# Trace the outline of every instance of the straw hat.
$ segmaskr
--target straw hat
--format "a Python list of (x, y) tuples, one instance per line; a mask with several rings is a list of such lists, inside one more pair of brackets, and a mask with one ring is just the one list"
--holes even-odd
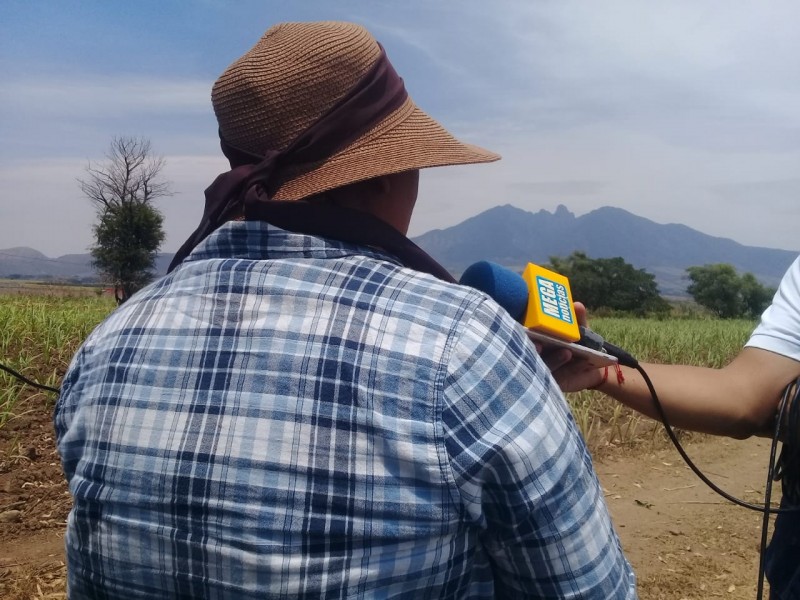
[[(341, 22), (318, 22), (314, 23), (285, 23), (270, 28), (253, 48), (227, 68), (213, 86), (212, 101), (222, 137), (230, 144), (242, 150), (261, 156), (269, 150), (282, 150), (330, 109), (367, 73), (380, 55), (381, 49), (370, 33), (359, 25)], [(347, 146), (326, 159), (316, 163), (290, 167), (276, 173), (273, 198), (280, 200), (297, 200), (337, 187), (378, 176), (435, 166), (489, 162), (499, 159), (498, 155), (478, 147), (458, 141), (434, 120), (418, 108), (409, 97), (401, 106)]]

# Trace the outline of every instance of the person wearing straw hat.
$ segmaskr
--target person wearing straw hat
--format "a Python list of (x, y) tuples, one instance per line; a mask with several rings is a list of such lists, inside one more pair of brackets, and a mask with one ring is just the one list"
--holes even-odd
[(176, 255), (168, 274), (133, 296), (86, 339), (65, 376), (55, 416), (58, 447), (74, 501), (66, 533), (69, 590), (73, 597), (136, 598), (634, 598), (636, 581), (614, 531), (589, 456), (562, 394), (520, 326), (488, 296), (459, 284), (405, 235), (416, 200), (420, 168), (497, 161), (497, 154), (460, 142), (414, 104), (378, 42), (362, 27), (348, 22), (277, 24), (219, 77), (211, 92), (222, 148), (232, 167), (208, 187), (202, 222)]

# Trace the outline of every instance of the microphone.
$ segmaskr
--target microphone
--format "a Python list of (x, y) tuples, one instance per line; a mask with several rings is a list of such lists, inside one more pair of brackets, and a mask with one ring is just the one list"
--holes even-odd
[(489, 295), (515, 319), (525, 327), (530, 338), (547, 346), (565, 347), (594, 366), (608, 366), (619, 361), (630, 366), (630, 361), (636, 361), (623, 350), (607, 342), (596, 332), (578, 325), (568, 279), (562, 275), (529, 262), (522, 276), (503, 266), (487, 261), (481, 261), (467, 267), (458, 283), (470, 286)]
[(536, 330), (568, 342), (577, 342), (581, 336), (575, 313), (568, 279), (564, 276), (529, 262), (522, 276), (500, 265), (485, 260), (472, 265), (465, 270), (459, 282), (485, 292), (506, 309), (512, 317), (527, 328)]
[(487, 261), (480, 261), (468, 267), (461, 276), (459, 283), (482, 291), (491, 297), (517, 321), (522, 323), (527, 309), (529, 292), (527, 282), (516, 273), (498, 264)]

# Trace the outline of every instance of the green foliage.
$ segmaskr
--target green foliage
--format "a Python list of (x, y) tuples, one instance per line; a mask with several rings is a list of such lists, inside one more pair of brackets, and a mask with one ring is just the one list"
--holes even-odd
[(583, 303), (591, 312), (600, 309), (609, 309), (642, 316), (648, 314), (663, 314), (669, 311), (670, 305), (660, 296), (654, 276), (642, 269), (636, 269), (619, 257), (607, 259), (592, 259), (582, 252), (574, 252), (568, 258), (550, 257), (549, 268), (569, 278), (573, 298)]
[(760, 284), (752, 273), (745, 273), (741, 278), (741, 295), (744, 310), (740, 316), (747, 318), (754, 318), (760, 316), (766, 308), (771, 302), (774, 295), (777, 289), (764, 286)]
[(686, 289), (696, 302), (721, 318), (754, 318), (759, 316), (770, 302), (776, 290), (762, 286), (750, 272), (739, 276), (732, 265), (723, 263), (695, 266), (686, 269), (692, 283)]
[(149, 205), (132, 203), (109, 209), (99, 216), (98, 222), (94, 227), (96, 243), (91, 249), (95, 266), (108, 277), (122, 294), (123, 301), (150, 281), (154, 277), (153, 266), (159, 248), (165, 237), (163, 230), (163, 216), (155, 209)]
[(625, 318), (594, 318), (590, 317), (591, 327), (606, 339), (628, 351), (640, 361), (657, 363), (697, 365), (717, 368), (726, 365), (743, 347), (756, 325), (756, 320), (746, 319), (721, 320), (714, 318), (702, 319), (692, 318), (684, 319), (672, 318), (662, 321), (651, 319)]

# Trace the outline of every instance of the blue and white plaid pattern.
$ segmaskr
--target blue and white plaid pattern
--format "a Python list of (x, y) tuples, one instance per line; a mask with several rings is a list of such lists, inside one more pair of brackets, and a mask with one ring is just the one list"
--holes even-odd
[(55, 417), (59, 451), (74, 500), (67, 531), (69, 585), (72, 598), (627, 598), (635, 597), (635, 580), (614, 532), (589, 457), (564, 400), (518, 324), (483, 294), (401, 267), (389, 257), (365, 248), (282, 231), (263, 223), (228, 223), (209, 237), (177, 270), (135, 295), (91, 334), (74, 359), (65, 378)]

